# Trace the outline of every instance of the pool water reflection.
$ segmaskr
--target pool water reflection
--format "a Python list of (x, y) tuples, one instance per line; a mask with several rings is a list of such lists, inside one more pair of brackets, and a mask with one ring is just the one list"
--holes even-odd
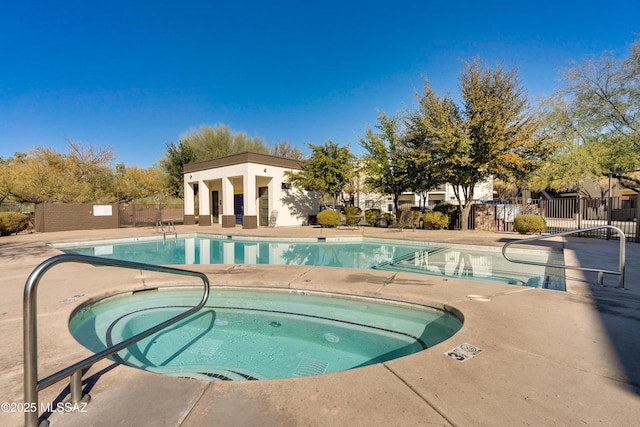
[[(154, 239), (82, 243), (55, 245), (58, 249), (67, 252), (163, 265), (216, 264), (244, 264), (305, 265), (401, 271), (527, 286), (564, 290), (564, 270), (559, 268), (548, 268), (536, 266), (525, 266), (506, 261), (497, 247), (445, 245), (434, 243), (412, 243), (369, 239), (301, 240), (295, 241), (250, 239), (219, 237), (188, 236), (180, 238)], [(514, 250), (514, 258), (563, 265), (563, 255), (561, 251), (538, 250)]]

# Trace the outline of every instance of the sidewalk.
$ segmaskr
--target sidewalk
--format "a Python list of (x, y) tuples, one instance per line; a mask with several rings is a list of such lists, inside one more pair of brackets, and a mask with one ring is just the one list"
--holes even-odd
[[(464, 315), (464, 326), (455, 336), (428, 350), (380, 364), (327, 375), (249, 382), (210, 382), (162, 376), (103, 361), (95, 365), (84, 376), (85, 389), (93, 397), (82, 413), (56, 412), (47, 417), (53, 426), (260, 426), (519, 425), (637, 425), (640, 414), (640, 245), (628, 242), (625, 289), (616, 289), (617, 277), (605, 276), (605, 287), (596, 286), (596, 274), (567, 270), (567, 292), (562, 292), (407, 273), (315, 267), (201, 265), (192, 267), (208, 274), (213, 286), (236, 285), (330, 291), (405, 300), (455, 308)], [(0, 402), (23, 401), (22, 344), (22, 293), (27, 276), (41, 261), (59, 253), (45, 242), (154, 235), (152, 228), (19, 235), (0, 238), (0, 267), (2, 271), (0, 309)], [(69, 335), (67, 324), (70, 312), (82, 302), (115, 289), (130, 289), (149, 279), (133, 274), (89, 267), (64, 265), (48, 273), (38, 292), (39, 361), (40, 379), (90, 354)], [(308, 227), (261, 228), (256, 230), (224, 229), (217, 227), (180, 226), (177, 232), (280, 237), (358, 236), (498, 246), (523, 236), (510, 233), (372, 229), (330, 230)], [(564, 247), (566, 264), (617, 269), (618, 242), (570, 237), (548, 243)], [(446, 356), (447, 352), (465, 342), (483, 349), (479, 355), (462, 363)], [(68, 384), (63, 381), (39, 393), (40, 402), (49, 403), (64, 397)], [(1, 412), (0, 426), (23, 426), (24, 414)]]

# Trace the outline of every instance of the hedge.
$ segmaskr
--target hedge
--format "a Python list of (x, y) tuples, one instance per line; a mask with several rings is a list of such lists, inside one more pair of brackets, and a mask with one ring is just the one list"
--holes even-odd
[(345, 208), (346, 220), (346, 225), (349, 226), (354, 226), (358, 224), (360, 222), (361, 218), (362, 211), (359, 207), (355, 206), (350, 206)]
[(379, 224), (381, 217), (381, 210), (376, 208), (370, 208), (372, 209), (367, 209), (365, 212), (365, 219), (367, 223), (371, 226), (377, 227)]
[(424, 228), (427, 229), (443, 229), (447, 227), (449, 222), (449, 218), (446, 214), (436, 211), (431, 212), (426, 212), (422, 215)]
[(420, 221), (422, 217), (422, 215), (420, 212), (420, 211), (415, 210), (413, 211), (412, 212), (412, 223), (413, 227), (418, 228), (420, 225)]
[(317, 217), (317, 221), (320, 226), (324, 228), (328, 228), (340, 226), (342, 224), (341, 215), (339, 211), (327, 209), (322, 211), (318, 213)]
[(514, 230), (521, 234), (534, 233), (542, 233), (546, 227), (546, 221), (542, 216), (530, 214), (522, 214), (516, 216), (514, 220)]

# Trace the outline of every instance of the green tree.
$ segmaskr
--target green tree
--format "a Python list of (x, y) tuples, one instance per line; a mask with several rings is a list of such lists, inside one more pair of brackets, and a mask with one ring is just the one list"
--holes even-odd
[(602, 159), (608, 155), (608, 150), (601, 144), (596, 143), (583, 145), (565, 143), (566, 145), (556, 152), (551, 159), (533, 174), (530, 180), (530, 188), (534, 190), (552, 190), (562, 192), (567, 191), (576, 192), (585, 197), (606, 197), (608, 192), (608, 179), (603, 173)]
[(114, 190), (117, 197), (116, 202), (128, 202), (154, 196), (160, 193), (167, 192), (167, 187), (166, 176), (159, 167), (141, 168), (136, 166), (128, 167), (121, 163), (116, 166), (116, 171), (114, 179)]
[(199, 129), (192, 129), (180, 137), (178, 144), (171, 142), (167, 145), (167, 150), (164, 157), (160, 162), (161, 169), (167, 174), (168, 190), (170, 195), (180, 198), (184, 198), (183, 168), (186, 164), (198, 161), (203, 161), (248, 151), (258, 153), (270, 154), (297, 159), (303, 159), (302, 152), (285, 141), (275, 144), (272, 148), (267, 147), (262, 139), (257, 137), (251, 137), (244, 132), (233, 132), (227, 125), (219, 124), (215, 126), (202, 125)]
[(309, 158), (305, 161), (302, 170), (298, 172), (288, 172), (287, 177), (288, 181), (296, 186), (317, 192), (323, 200), (328, 198), (334, 206), (340, 197), (344, 188), (351, 182), (355, 172), (355, 157), (350, 151), (348, 146), (341, 147), (337, 144), (329, 140), (323, 145), (308, 144), (312, 152)]
[(176, 145), (173, 141), (167, 145), (167, 151), (164, 158), (160, 160), (160, 166), (166, 175), (167, 190), (171, 196), (184, 199), (184, 165), (191, 163), (196, 161), (196, 156), (191, 145), (185, 141), (181, 141)]
[[(412, 191), (420, 196), (422, 206), (426, 208), (427, 195), (429, 191), (443, 182), (443, 176), (441, 167), (438, 163), (434, 162), (434, 157), (435, 151), (429, 146), (431, 139), (426, 137), (425, 128), (422, 123), (422, 118), (414, 112), (410, 113), (404, 118), (405, 128), (405, 134), (403, 139), (404, 155), (406, 158), (407, 172), (409, 180), (408, 188)], [(430, 113), (425, 110), (421, 114), (425, 114), (424, 118), (433, 117), (432, 115), (435, 111)]]
[(114, 200), (112, 190), (113, 174), (109, 165), (113, 158), (113, 152), (111, 148), (98, 148), (69, 140), (70, 153), (64, 154), (58, 153), (48, 148), (39, 147), (27, 153), (21, 153), (3, 161), (1, 182), (0, 187), (3, 194), (16, 202), (29, 203), (66, 203), (109, 202)]
[(366, 153), (362, 158), (362, 172), (364, 172), (364, 182), (368, 187), (381, 194), (390, 195), (393, 199), (394, 209), (397, 215), (399, 214), (398, 205), (399, 196), (404, 192), (410, 189), (415, 182), (409, 172), (409, 159), (402, 143), (401, 125), (398, 115), (388, 117), (384, 112), (380, 112), (375, 126), (376, 131), (370, 128), (366, 130), (365, 135), (360, 142)]
[(227, 125), (219, 124), (214, 127), (206, 125), (201, 126), (199, 130), (193, 129), (180, 137), (180, 144), (188, 145), (192, 151), (195, 157), (195, 161), (203, 161), (238, 153), (248, 151), (267, 154), (269, 151), (262, 139), (250, 137), (245, 132), (233, 132)]
[(425, 81), (424, 92), (418, 99), (418, 109), (408, 113), (406, 118), (407, 136), (414, 146), (421, 146), (431, 157), (431, 164), (442, 173), (442, 181), (452, 184), (456, 199), (461, 208), (461, 226), (464, 231), (468, 228), (468, 220), (476, 184), (493, 177), (507, 178), (515, 171), (525, 171), (539, 159), (531, 154), (539, 142), (534, 136), (538, 126), (529, 110), (527, 95), (521, 87), (516, 70), (506, 70), (501, 66), (494, 68), (484, 68), (476, 58), (473, 62), (467, 63), (461, 76), (461, 93), (462, 105), (458, 106), (450, 96), (440, 97), (435, 94), (428, 80)]
[(16, 161), (22, 156), (27, 156), (24, 153), (16, 152), (13, 157), (10, 157), (6, 159), (0, 157), (0, 203), (8, 199), (11, 199), (11, 173), (10, 169), (11, 163)]
[(37, 149), (27, 153), (19, 153), (3, 161), (1, 179), (1, 185), (3, 196), (20, 203), (40, 203), (59, 200), (66, 183), (66, 178), (59, 168), (53, 168), (37, 157), (38, 150)]
[(598, 187), (603, 196), (608, 190), (608, 173), (618, 179), (621, 186), (640, 191), (640, 178), (638, 174), (622, 172), (640, 169), (640, 40), (631, 45), (629, 56), (618, 58), (610, 52), (575, 63), (562, 74), (563, 87), (545, 102), (545, 126), (551, 130), (550, 135), (560, 147), (555, 155), (536, 178), (536, 184), (559, 191), (574, 190), (589, 194), (589, 188)]

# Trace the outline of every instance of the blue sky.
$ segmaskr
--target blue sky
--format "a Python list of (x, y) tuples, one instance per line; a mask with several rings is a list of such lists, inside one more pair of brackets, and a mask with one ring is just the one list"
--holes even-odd
[(522, 83), (532, 100), (549, 95), (559, 84), (560, 70), (570, 62), (611, 50), (626, 56), (630, 43), (640, 37), (640, 0), (580, 1), (435, 1), (421, 0), (317, 1), (115, 0), (39, 1), (23, 0), (2, 3), (0, 10), (0, 157), (42, 146), (68, 153), (66, 138), (99, 147), (113, 147), (117, 162), (148, 168), (164, 156), (167, 144), (193, 128), (222, 123), (272, 144), (285, 140), (307, 152), (307, 143), (322, 144), (329, 138), (359, 153), (358, 136), (375, 123), (379, 109), (391, 114), (414, 105), (416, 89), (420, 90), (426, 75), (438, 94), (457, 93), (462, 63), (475, 57), (492, 66), (499, 62), (519, 69)]

